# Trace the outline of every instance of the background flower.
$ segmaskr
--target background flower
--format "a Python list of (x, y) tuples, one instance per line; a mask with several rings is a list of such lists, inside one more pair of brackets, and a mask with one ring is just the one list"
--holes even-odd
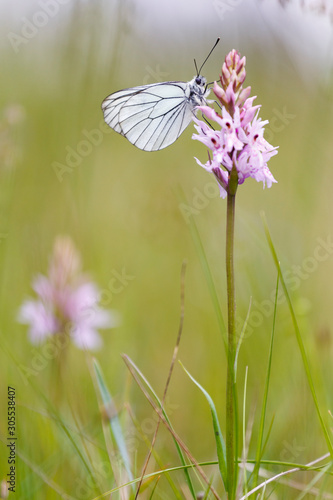
[(115, 312), (102, 309), (98, 304), (100, 292), (97, 286), (82, 273), (80, 256), (69, 237), (58, 237), (55, 242), (53, 253), (50, 262), (48, 276), (38, 275), (33, 281), (32, 286), (37, 295), (37, 300), (29, 299), (24, 302), (19, 311), (19, 322), (30, 325), (29, 332), (31, 343), (38, 343), (55, 334), (68, 334), (75, 345), (82, 349), (99, 349), (102, 345), (102, 340), (97, 330), (117, 326), (119, 321)]

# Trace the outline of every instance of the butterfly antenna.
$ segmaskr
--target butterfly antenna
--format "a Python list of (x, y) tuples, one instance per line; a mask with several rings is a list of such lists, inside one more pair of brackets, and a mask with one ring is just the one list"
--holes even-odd
[(206, 58), (202, 64), (197, 74), (197, 76), (199, 76), (203, 67), (207, 61), (213, 51), (218, 43), (219, 43), (220, 39), (220, 37), (218, 37), (214, 45), (210, 51)]
[(198, 77), (199, 75), (197, 64), (195, 59), (194, 58), (194, 63), (197, 74)]

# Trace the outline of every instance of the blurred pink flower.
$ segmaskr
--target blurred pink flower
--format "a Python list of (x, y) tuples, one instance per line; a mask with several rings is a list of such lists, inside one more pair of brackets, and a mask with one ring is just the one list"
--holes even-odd
[[(220, 80), (222, 88), (215, 82), (213, 90), (221, 108), (218, 112), (208, 106), (201, 106), (197, 108), (201, 111), (207, 123), (194, 117), (195, 125), (198, 134), (193, 134), (192, 138), (201, 142), (210, 150), (208, 154), (209, 160), (204, 164), (195, 158), (198, 164), (215, 175), (220, 187), (220, 194), (223, 198), (227, 195), (229, 175), (234, 165), (238, 176), (238, 184), (242, 184), (246, 178), (251, 177), (269, 187), (276, 181), (268, 168), (267, 163), (271, 157), (277, 154), (277, 149), (269, 144), (264, 138), (264, 127), (269, 121), (263, 121), (258, 117), (260, 105), (253, 106), (254, 97), (249, 97), (251, 91), (250, 87), (243, 89), (242, 85), (246, 77), (245, 66), (245, 57), (241, 58), (237, 51), (233, 50), (227, 55), (223, 65)], [(208, 121), (217, 123), (216, 127), (211, 126)]]
[(119, 325), (118, 315), (113, 311), (102, 309), (98, 304), (100, 293), (96, 285), (82, 274), (80, 257), (69, 237), (58, 237), (55, 242), (53, 254), (50, 263), (48, 277), (39, 274), (33, 281), (32, 286), (38, 297), (36, 300), (28, 299), (22, 305), (19, 312), (19, 321), (30, 326), (29, 333), (31, 342), (36, 344), (55, 334), (68, 334), (75, 345), (81, 349), (99, 349), (102, 345), (102, 340), (96, 329), (110, 328)]

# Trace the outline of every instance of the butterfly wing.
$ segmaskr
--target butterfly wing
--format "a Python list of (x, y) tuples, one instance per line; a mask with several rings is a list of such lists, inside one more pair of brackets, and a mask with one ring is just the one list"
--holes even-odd
[(102, 108), (104, 115), (105, 122), (114, 130), (119, 133), (123, 135), (122, 130), (119, 123), (119, 112), (123, 104), (124, 104), (132, 97), (144, 90), (147, 86), (138, 87), (130, 88), (119, 91), (112, 94), (105, 98), (105, 99), (102, 103)]
[(112, 94), (103, 101), (102, 106), (106, 123), (117, 132), (126, 137), (132, 144), (145, 151), (153, 151), (162, 149), (170, 145), (176, 140), (189, 124), (193, 116), (193, 105), (186, 95), (188, 84), (181, 82), (166, 82), (127, 89)]

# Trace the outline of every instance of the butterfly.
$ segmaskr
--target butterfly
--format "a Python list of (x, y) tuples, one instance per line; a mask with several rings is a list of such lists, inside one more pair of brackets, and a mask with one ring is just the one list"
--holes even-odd
[(207, 104), (207, 97), (210, 91), (207, 87), (207, 79), (200, 75), (201, 69), (220, 40), (219, 37), (198, 71), (196, 64), (197, 75), (189, 82), (171, 81), (149, 84), (121, 90), (110, 95), (103, 100), (102, 107), (105, 121), (111, 128), (125, 137), (134, 145), (143, 151), (153, 151), (160, 150), (172, 144), (178, 138), (191, 122), (198, 106)]

